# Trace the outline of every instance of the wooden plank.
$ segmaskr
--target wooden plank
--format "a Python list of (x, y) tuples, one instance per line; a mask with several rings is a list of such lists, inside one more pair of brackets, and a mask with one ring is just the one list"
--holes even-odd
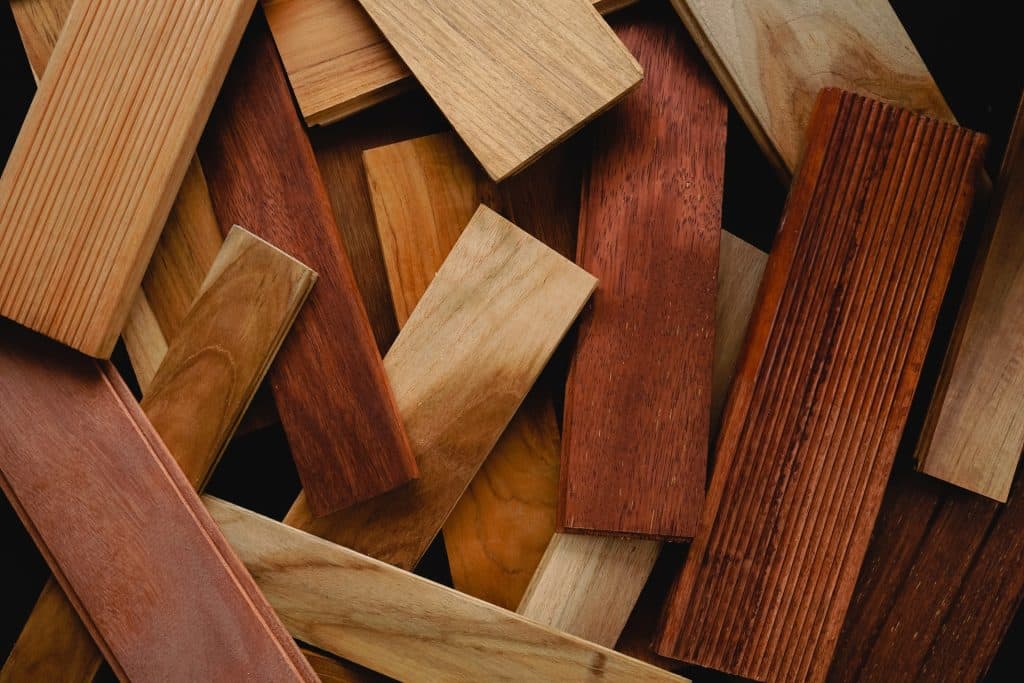
[(415, 477), (418, 472), (387, 384), (385, 374), (309, 141), (296, 114), (285, 76), (262, 14), (258, 11), (239, 48), (239, 56), (228, 76), (199, 149), (220, 223), (253, 226), (257, 234), (291, 253), (319, 273), (320, 281), (269, 374), (280, 418), (314, 514), (323, 515), (391, 490)]
[(219, 500), (207, 496), (204, 502), (252, 573), (259, 578), (260, 587), (296, 637), (389, 676), (408, 681), (455, 680), (547, 680), (572, 681), (624, 680), (680, 681), (684, 679), (602, 647), (533, 622), (508, 611)]
[(984, 136), (848, 93), (827, 88), (819, 98), (809, 130), (806, 154), (791, 191), (727, 409), (704, 519), (686, 565), (670, 597), (655, 650), (661, 654), (758, 680), (824, 679), (878, 510), (977, 182), (984, 145)]
[(412, 568), (439, 531), (596, 284), (594, 278), (485, 207), (480, 206), (385, 358), (385, 368), (421, 471), (421, 477), (405, 487), (336, 514), (314, 520), (302, 494), (285, 518), (286, 523), (403, 568)]
[[(308, 125), (328, 124), (367, 108), (413, 86), (413, 80), (409, 71), (357, 0), (263, 0), (263, 5), (298, 104)], [(635, 0), (594, 0), (594, 8), (604, 14), (632, 4)], [(49, 0), (53, 2), (65, 2), (70, 0)]]
[(137, 3), (80, 3), (71, 12), (54, 50), (52, 67), (44, 75), (0, 183), (0, 314), (93, 356), (108, 357), (122, 328), (202, 128), (252, 7), (253, 0), (150, 6)]
[(615, 31), (648, 74), (642, 86), (595, 124), (593, 157), (583, 193), (576, 262), (602, 281), (581, 320), (566, 391), (558, 517), (559, 530), (671, 540), (692, 539), (697, 527), (704, 498), (709, 436), (716, 283), (719, 256), (727, 110), (723, 95), (682, 27), (662, 7), (632, 14)]
[(1024, 330), (1024, 307), (1018, 305), (1024, 295), (1024, 240), (1019, 239), (1024, 223), (1024, 103), (1022, 99), (990, 208), (990, 229), (993, 237), (972, 305), (963, 310), (964, 329), (957, 350), (946, 359), (950, 367), (948, 380), (933, 400), (929, 417), (930, 425), (925, 429), (917, 451), (918, 466), (923, 472), (1003, 502), (1007, 500), (1024, 442), (1024, 371), (1018, 360), (1024, 351), (1021, 341)]
[(442, 6), (423, 0), (360, 0), (369, 15), (494, 180), (499, 180), (518, 171), (623, 96), (642, 79), (642, 71), (587, 0), (482, 0), (466, 5), (446, 4)]

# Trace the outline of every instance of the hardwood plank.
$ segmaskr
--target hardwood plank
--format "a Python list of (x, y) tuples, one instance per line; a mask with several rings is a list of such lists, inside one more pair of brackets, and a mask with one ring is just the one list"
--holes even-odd
[(709, 436), (716, 282), (719, 259), (727, 109), (723, 95), (683, 28), (673, 21), (670, 10), (652, 6), (615, 28), (624, 45), (634, 54), (648, 76), (640, 87), (595, 124), (593, 157), (583, 192), (576, 262), (602, 281), (581, 320), (566, 391), (558, 517), (559, 530), (671, 540), (692, 539), (697, 527), (704, 498)]
[[(299, 107), (308, 125), (328, 124), (353, 114), (412, 87), (414, 83), (409, 71), (357, 0), (263, 0), (263, 5)], [(604, 15), (631, 4), (636, 0), (596, 0), (593, 4)]]
[(806, 155), (792, 187), (726, 413), (704, 519), (669, 601), (655, 648), (660, 654), (759, 680), (824, 679), (878, 510), (981, 169), (984, 136), (839, 90), (827, 89), (820, 95), (809, 129)]
[(403, 421), (421, 469), (421, 477), (406, 487), (333, 515), (314, 520), (302, 495), (285, 518), (286, 523), (402, 568), (412, 568), (439, 531), (596, 284), (594, 278), (490, 210), (480, 206), (385, 358), (385, 366)]
[(0, 314), (93, 356), (109, 357), (125, 320), (204, 123), (238, 41), (254, 0), (234, 0), (226, 3), (201, 2), (154, 7), (137, 3), (79, 3), (72, 11), (53, 51), (53, 63), (42, 80), (0, 182)]
[(282, 67), (263, 17), (258, 10), (239, 48), (239, 56), (227, 78), (199, 150), (221, 226), (235, 223), (254, 227), (258, 235), (288, 251), (320, 274), (319, 284), (299, 318), (270, 375), (277, 408), (313, 513), (321, 516), (391, 490), (416, 476), (417, 468), (391, 396), (384, 371), (311, 147), (296, 113)]
[(370, 16), (492, 178), (498, 181), (518, 171), (623, 96), (643, 78), (640, 67), (586, 0), (479, 0), (475, 3), (438, 5), (424, 0), (360, 0)]
[(74, 0), (10, 0), (11, 9), (23, 43), (33, 75), (38, 83), (44, 73)]
[(680, 681), (684, 679), (602, 647), (559, 632), (482, 601), (209, 496), (203, 500), (295, 637), (397, 679), (413, 681), (448, 680), (543, 680), (576, 681), (619, 680)]

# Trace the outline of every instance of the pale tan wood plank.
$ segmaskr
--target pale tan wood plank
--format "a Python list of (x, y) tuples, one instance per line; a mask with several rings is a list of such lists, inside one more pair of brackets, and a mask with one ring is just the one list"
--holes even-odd
[(603, 647), (554, 630), (487, 603), (209, 496), (203, 502), (291, 633), (299, 639), (400, 680), (417, 681), (452, 680), (538, 680), (581, 681), (616, 680), (679, 681), (685, 679)]
[(163, 333), (149, 299), (141, 288), (137, 293), (122, 333), (122, 338), (140, 390), (146, 392), (168, 348), (167, 339)]

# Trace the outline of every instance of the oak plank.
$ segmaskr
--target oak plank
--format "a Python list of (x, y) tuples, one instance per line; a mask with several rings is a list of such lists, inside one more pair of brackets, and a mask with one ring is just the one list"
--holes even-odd
[(642, 79), (641, 69), (587, 0), (478, 0), (472, 3), (448, 3), (440, 5), (424, 0), (360, 0), (369, 15), (492, 178), (498, 181), (518, 171), (623, 96)]
[(655, 649), (660, 654), (758, 680), (824, 680), (866, 549), (981, 170), (984, 136), (849, 93), (827, 88), (820, 96), (809, 129), (806, 153), (790, 193), (723, 423), (705, 515), (686, 564), (670, 596)]

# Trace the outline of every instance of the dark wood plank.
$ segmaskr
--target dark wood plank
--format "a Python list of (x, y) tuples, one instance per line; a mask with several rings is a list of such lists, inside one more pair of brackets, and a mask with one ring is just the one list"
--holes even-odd
[(704, 517), (686, 565), (674, 587), (656, 645), (658, 653), (762, 681), (824, 680), (869, 539), (973, 196), (984, 146), (983, 136), (849, 93), (827, 88), (820, 96), (811, 120), (805, 156), (791, 191), (726, 411)]

